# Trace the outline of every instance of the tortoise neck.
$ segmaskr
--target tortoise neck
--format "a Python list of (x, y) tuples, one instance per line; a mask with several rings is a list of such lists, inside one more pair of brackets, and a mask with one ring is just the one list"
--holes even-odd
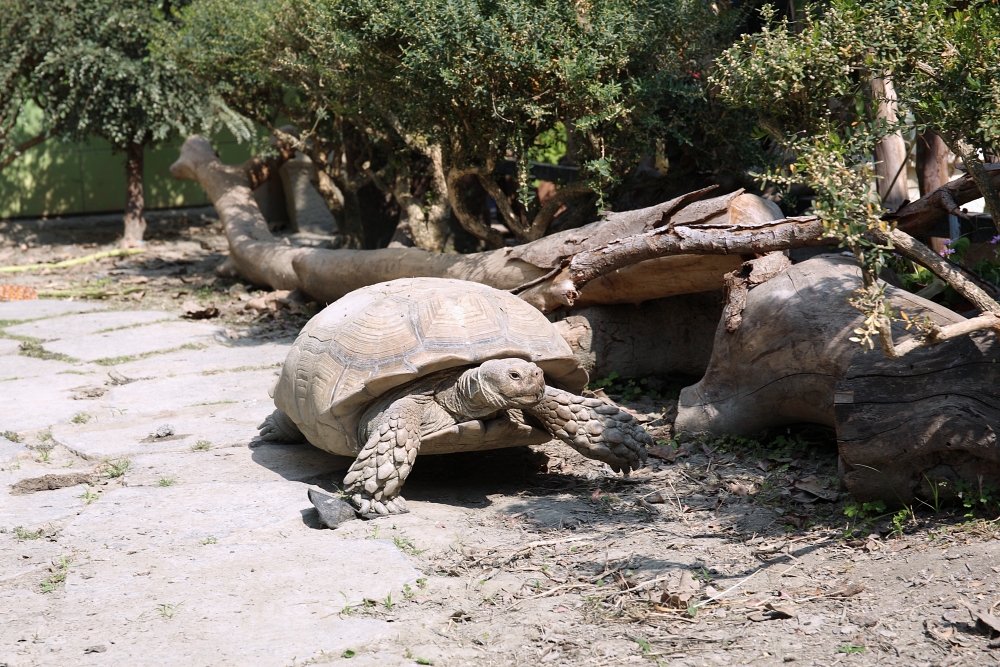
[(475, 367), (464, 372), (436, 394), (436, 400), (451, 413), (457, 416), (473, 419), (488, 417), (507, 407), (507, 401), (501, 396), (492, 391), (480, 378), (479, 367)]

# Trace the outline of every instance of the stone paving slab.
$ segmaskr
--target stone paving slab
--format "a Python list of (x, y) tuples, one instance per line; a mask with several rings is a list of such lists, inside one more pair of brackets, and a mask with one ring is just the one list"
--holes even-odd
[(166, 479), (178, 485), (212, 482), (240, 482), (303, 481), (346, 471), (354, 459), (330, 454), (310, 445), (262, 445), (254, 449), (235, 447), (204, 452), (170, 453), (144, 455), (133, 458), (128, 478), (129, 487), (154, 486)]
[(75, 486), (50, 491), (38, 492), (26, 495), (11, 496), (5, 488), (0, 495), (0, 526), (10, 529), (17, 526), (22, 526), (27, 530), (33, 530), (51, 524), (58, 524), (76, 516), (87, 507), (85, 500), (81, 497), (84, 493), (84, 486)]
[[(209, 405), (177, 410), (166, 410), (136, 415), (104, 412), (86, 424), (63, 423), (52, 428), (53, 439), (79, 456), (96, 461), (105, 459), (168, 452), (187, 452), (200, 440), (208, 441), (213, 448), (248, 444), (257, 434), (257, 427), (273, 410), (273, 404), (269, 399), (228, 405)], [(161, 425), (173, 426), (174, 435), (161, 438), (151, 437)]]
[[(6, 356), (17, 355), (19, 354), (21, 341), (14, 339), (4, 338), (0, 338), (0, 356)], [(4, 362), (0, 359), (0, 370)]]
[[(288, 342), (227, 341), (210, 323), (155, 322), (164, 314), (146, 311), (69, 314), (77, 311), (64, 306), (0, 312), (0, 319), (44, 319), (17, 326), (16, 334), (46, 339), (45, 349), (85, 361), (44, 360), (17, 355), (17, 340), (0, 346), (0, 378), (20, 378), (0, 382), (0, 430), (29, 431), (51, 427), (56, 459), (43, 465), (23, 446), (0, 438), (0, 527), (47, 530), (45, 539), (21, 541), (7, 534), (0, 557), (0, 665), (214, 665), (290, 665), (340, 655), (349, 647), (362, 654), (376, 640), (395, 635), (391, 622), (341, 616), (346, 604), (359, 605), (366, 599), (402, 598), (403, 586), (422, 576), (392, 542), (320, 529), (307, 495), (308, 485), (340, 477), (352, 461), (305, 445), (248, 445), (274, 405), (267, 394), (289, 349)], [(100, 461), (128, 457), (131, 466), (124, 478), (99, 482), (97, 498), (87, 505), (82, 486), (10, 496), (11, 483), (48, 473), (91, 472)], [(65, 557), (69, 563), (65, 585), (43, 595), (42, 584)], [(152, 356), (109, 367), (85, 362), (148, 353)], [(109, 381), (111, 369), (137, 381), (119, 386)], [(173, 426), (173, 436), (150, 437), (164, 423)], [(410, 664), (389, 656), (372, 664)], [(71, 423), (75, 414), (88, 413), (88, 423)], [(210, 442), (209, 451), (191, 450), (200, 440)], [(205, 345), (205, 349), (176, 349), (187, 344)]]
[[(108, 492), (85, 513), (63, 531), (62, 540), (70, 546), (84, 548), (107, 544), (107, 549), (129, 551), (194, 546), (207, 539), (244, 541), (251, 538), (251, 533), (266, 527), (285, 527), (284, 532), (288, 535), (296, 529), (315, 533), (303, 525), (302, 512), (311, 509), (306, 484), (285, 482), (260, 482), (226, 483), (210, 482), (166, 487), (127, 487)], [(269, 534), (278, 535), (278, 531), (272, 529)]]
[(112, 388), (103, 398), (104, 403), (110, 408), (132, 414), (156, 412), (167, 410), (179, 410), (204, 404), (224, 405), (249, 401), (271, 401), (268, 391), (276, 378), (274, 369), (269, 368), (264, 370), (245, 371), (214, 375), (194, 375), (190, 374), (139, 381)]
[(0, 436), (0, 464), (4, 464), (12, 460), (20, 454), (29, 450), (22, 443), (17, 443)]
[[(172, 375), (195, 374), (220, 374), (224, 371), (239, 369), (269, 367), (278, 372), (291, 347), (291, 343), (242, 344), (235, 343), (198, 350), (184, 350), (151, 356), (144, 359), (117, 365), (115, 370), (130, 378), (156, 377), (160, 378)], [(218, 382), (224, 382), (225, 378), (220, 378)], [(270, 385), (265, 388), (265, 395)]]
[[(53, 359), (46, 360), (20, 355), (0, 356), (0, 381), (16, 378), (24, 378), (62, 374), (75, 375), (82, 378), (78, 383), (94, 382), (101, 383), (107, 380), (107, 368), (98, 365), (66, 362)], [(0, 346), (5, 341), (0, 338)]]
[(70, 374), (55, 374), (46, 376), (43, 381), (40, 377), (29, 377), (0, 383), (3, 403), (0, 413), (0, 432), (11, 430), (17, 432), (44, 428), (57, 424), (67, 422), (78, 412), (91, 412), (97, 408), (94, 401), (79, 401), (72, 398), (77, 387), (93, 383), (92, 379)]
[(222, 328), (208, 324), (189, 322), (168, 322), (151, 326), (74, 337), (47, 343), (45, 349), (77, 359), (88, 361), (134, 356), (176, 349), (184, 345), (205, 345), (213, 343), (223, 332)]
[(0, 302), (0, 320), (17, 321), (22, 321), (90, 311), (102, 310), (106, 309), (106, 305), (98, 303), (77, 301), (39, 299), (37, 300), (4, 302)]
[[(93, 312), (69, 315), (62, 317), (37, 320), (9, 327), (4, 330), (10, 335), (30, 337), (48, 341), (98, 333), (110, 329), (118, 329), (164, 321), (178, 321), (177, 316), (167, 312), (155, 311), (115, 311), (111, 312)], [(141, 335), (137, 329), (136, 334)]]
[[(338, 540), (328, 531), (316, 531), (317, 537), (272, 543), (197, 546), (170, 553), (98, 554), (67, 576), (65, 606), (89, 615), (87, 641), (79, 633), (66, 638), (62, 652), (79, 657), (88, 642), (104, 644), (108, 649), (95, 664), (150, 664), (149, 656), (156, 656), (156, 665), (291, 665), (320, 653), (341, 654), (348, 648), (360, 649), (376, 638), (387, 635), (394, 627), (386, 621), (339, 618), (347, 600), (360, 603), (363, 598), (383, 599), (420, 575), (392, 545), (386, 541)], [(39, 664), (61, 664), (55, 660)]]

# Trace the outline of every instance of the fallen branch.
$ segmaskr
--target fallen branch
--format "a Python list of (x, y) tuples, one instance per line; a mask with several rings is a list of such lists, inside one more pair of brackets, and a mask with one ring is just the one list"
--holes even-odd
[(635, 264), (668, 255), (691, 254), (722, 255), (750, 255), (798, 248), (823, 246), (837, 243), (836, 239), (828, 237), (819, 218), (810, 217), (740, 221), (708, 222), (686, 226), (668, 224), (650, 231), (615, 240), (603, 247), (581, 252), (573, 256), (565, 268), (551, 278), (526, 290), (520, 295), (530, 302), (540, 302), (543, 312), (574, 306), (584, 287), (593, 280)]
[(919, 347), (930, 345), (983, 329), (993, 329), (1000, 335), (1000, 305), (980, 288), (965, 277), (960, 269), (940, 257), (929, 248), (909, 235), (896, 229), (886, 233), (877, 233), (882, 242), (890, 242), (898, 253), (923, 265), (944, 281), (951, 285), (957, 292), (982, 311), (982, 315), (968, 320), (945, 326), (932, 322), (927, 324), (922, 336), (915, 337), (898, 345), (894, 343), (889, 320), (884, 316), (879, 317), (878, 326), (880, 345), (884, 354), (890, 358), (898, 358)]
[(66, 268), (100, 260), (105, 258), (138, 254), (146, 252), (144, 248), (132, 248), (130, 249), (118, 249), (101, 252), (81, 257), (54, 263), (39, 263), (28, 265), (20, 265), (0, 267), (0, 272), (5, 273), (11, 273), (45, 269)]
[[(914, 202), (907, 203), (896, 211), (885, 216), (885, 220), (897, 222), (897, 229), (913, 236), (924, 236), (939, 222), (946, 219), (949, 214), (968, 219), (967, 215), (961, 211), (960, 206), (983, 196), (971, 176), (967, 174), (943, 185)], [(983, 165), (985, 172), (994, 183), (1000, 186), (1000, 163)]]

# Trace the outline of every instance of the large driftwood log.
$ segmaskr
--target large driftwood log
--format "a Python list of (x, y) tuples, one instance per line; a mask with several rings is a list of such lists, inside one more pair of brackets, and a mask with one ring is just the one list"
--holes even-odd
[[(198, 180), (216, 205), (231, 245), (230, 267), (255, 282), (288, 289), (300, 287), (322, 301), (331, 301), (360, 286), (394, 278), (421, 275), (473, 280), (514, 291), (544, 312), (596, 303), (636, 303), (658, 297), (721, 288), (721, 276), (739, 265), (734, 257), (710, 257), (714, 255), (756, 254), (832, 243), (816, 217), (782, 218), (774, 205), (754, 196), (737, 193), (698, 202), (702, 190), (647, 209), (615, 214), (578, 230), (556, 234), (516, 248), (464, 256), (449, 256), (409, 249), (391, 249), (364, 252), (296, 249), (277, 246), (249, 193), (254, 168), (222, 166), (205, 138), (193, 135), (184, 143), (180, 159), (170, 168), (176, 178)], [(891, 216), (907, 233), (918, 235), (960, 203), (977, 197), (975, 184), (967, 177), (942, 186), (919, 201), (903, 206)], [(959, 275), (959, 281), (947, 280), (963, 294), (976, 278)], [(926, 265), (920, 257), (899, 247), (903, 255)], [(991, 178), (1000, 181), (1000, 168), (988, 171)]]
[[(864, 317), (847, 300), (861, 284), (860, 270), (853, 258), (837, 255), (823, 255), (793, 266), (747, 294), (741, 323), (734, 333), (727, 330), (726, 319), (718, 323), (711, 362), (702, 381), (681, 391), (675, 431), (696, 434), (752, 435), (763, 429), (805, 422), (834, 426), (834, 387), (861, 348), (849, 339)], [(904, 310), (911, 318), (926, 316), (938, 324), (951, 324), (964, 320), (956, 313), (902, 290), (886, 286), (886, 294), (894, 308)], [(898, 322), (892, 328), (897, 341), (906, 336), (905, 328)]]
[[(606, 303), (637, 303), (666, 296), (721, 289), (724, 275), (742, 265), (739, 253), (753, 250), (758, 239), (785, 247), (799, 226), (793, 220), (777, 232), (766, 225), (781, 215), (776, 206), (758, 197), (737, 192), (707, 200), (691, 202), (706, 193), (701, 191), (647, 209), (608, 214), (601, 222), (555, 234), (521, 246), (468, 255), (429, 253), (415, 248), (392, 248), (368, 251), (295, 248), (275, 242), (251, 195), (249, 173), (244, 166), (223, 166), (205, 138), (193, 135), (184, 143), (179, 160), (170, 168), (176, 178), (197, 180), (207, 192), (225, 226), (230, 246), (230, 264), (248, 280), (281, 289), (301, 289), (321, 301), (330, 302), (359, 287), (400, 277), (435, 276), (477, 281), (502, 289), (518, 290), (523, 298), (544, 311)], [(607, 249), (615, 239), (646, 235), (656, 241), (636, 240), (627, 246)], [(727, 242), (723, 237), (732, 228), (736, 240)], [(822, 227), (812, 224), (807, 233), (815, 235)], [(684, 254), (690, 246), (699, 255)], [(572, 272), (567, 281), (564, 275), (567, 268)]]
[(705, 372), (711, 357), (713, 337), (722, 311), (723, 298), (720, 291), (681, 295), (649, 301), (640, 305), (604, 305), (575, 310), (554, 325), (593, 378), (602, 378), (616, 371), (621, 377), (636, 378), (677, 373), (699, 376)]
[(882, 500), (890, 505), (911, 504), (916, 496), (929, 501), (934, 497), (955, 497), (960, 480), (978, 494), (982, 484), (1000, 488), (1000, 450), (997, 434), (1000, 424), (1000, 344), (994, 332), (982, 331), (911, 352), (903, 359), (888, 359), (878, 351), (855, 356), (836, 388), (836, 423), (843, 480), (854, 497), (860, 501)]

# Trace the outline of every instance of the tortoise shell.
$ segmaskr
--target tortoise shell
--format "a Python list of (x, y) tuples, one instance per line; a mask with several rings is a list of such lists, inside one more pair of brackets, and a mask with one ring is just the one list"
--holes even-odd
[(357, 436), (360, 417), (371, 401), (387, 392), (426, 375), (442, 370), (477, 365), (491, 359), (514, 357), (534, 362), (542, 369), (549, 384), (578, 394), (589, 379), (563, 338), (541, 312), (510, 293), (468, 281), (424, 277), (393, 280), (355, 290), (324, 309), (307, 323), (290, 350), (272, 394), (276, 407), (288, 416), (312, 444), (337, 455), (355, 455), (360, 449)]

